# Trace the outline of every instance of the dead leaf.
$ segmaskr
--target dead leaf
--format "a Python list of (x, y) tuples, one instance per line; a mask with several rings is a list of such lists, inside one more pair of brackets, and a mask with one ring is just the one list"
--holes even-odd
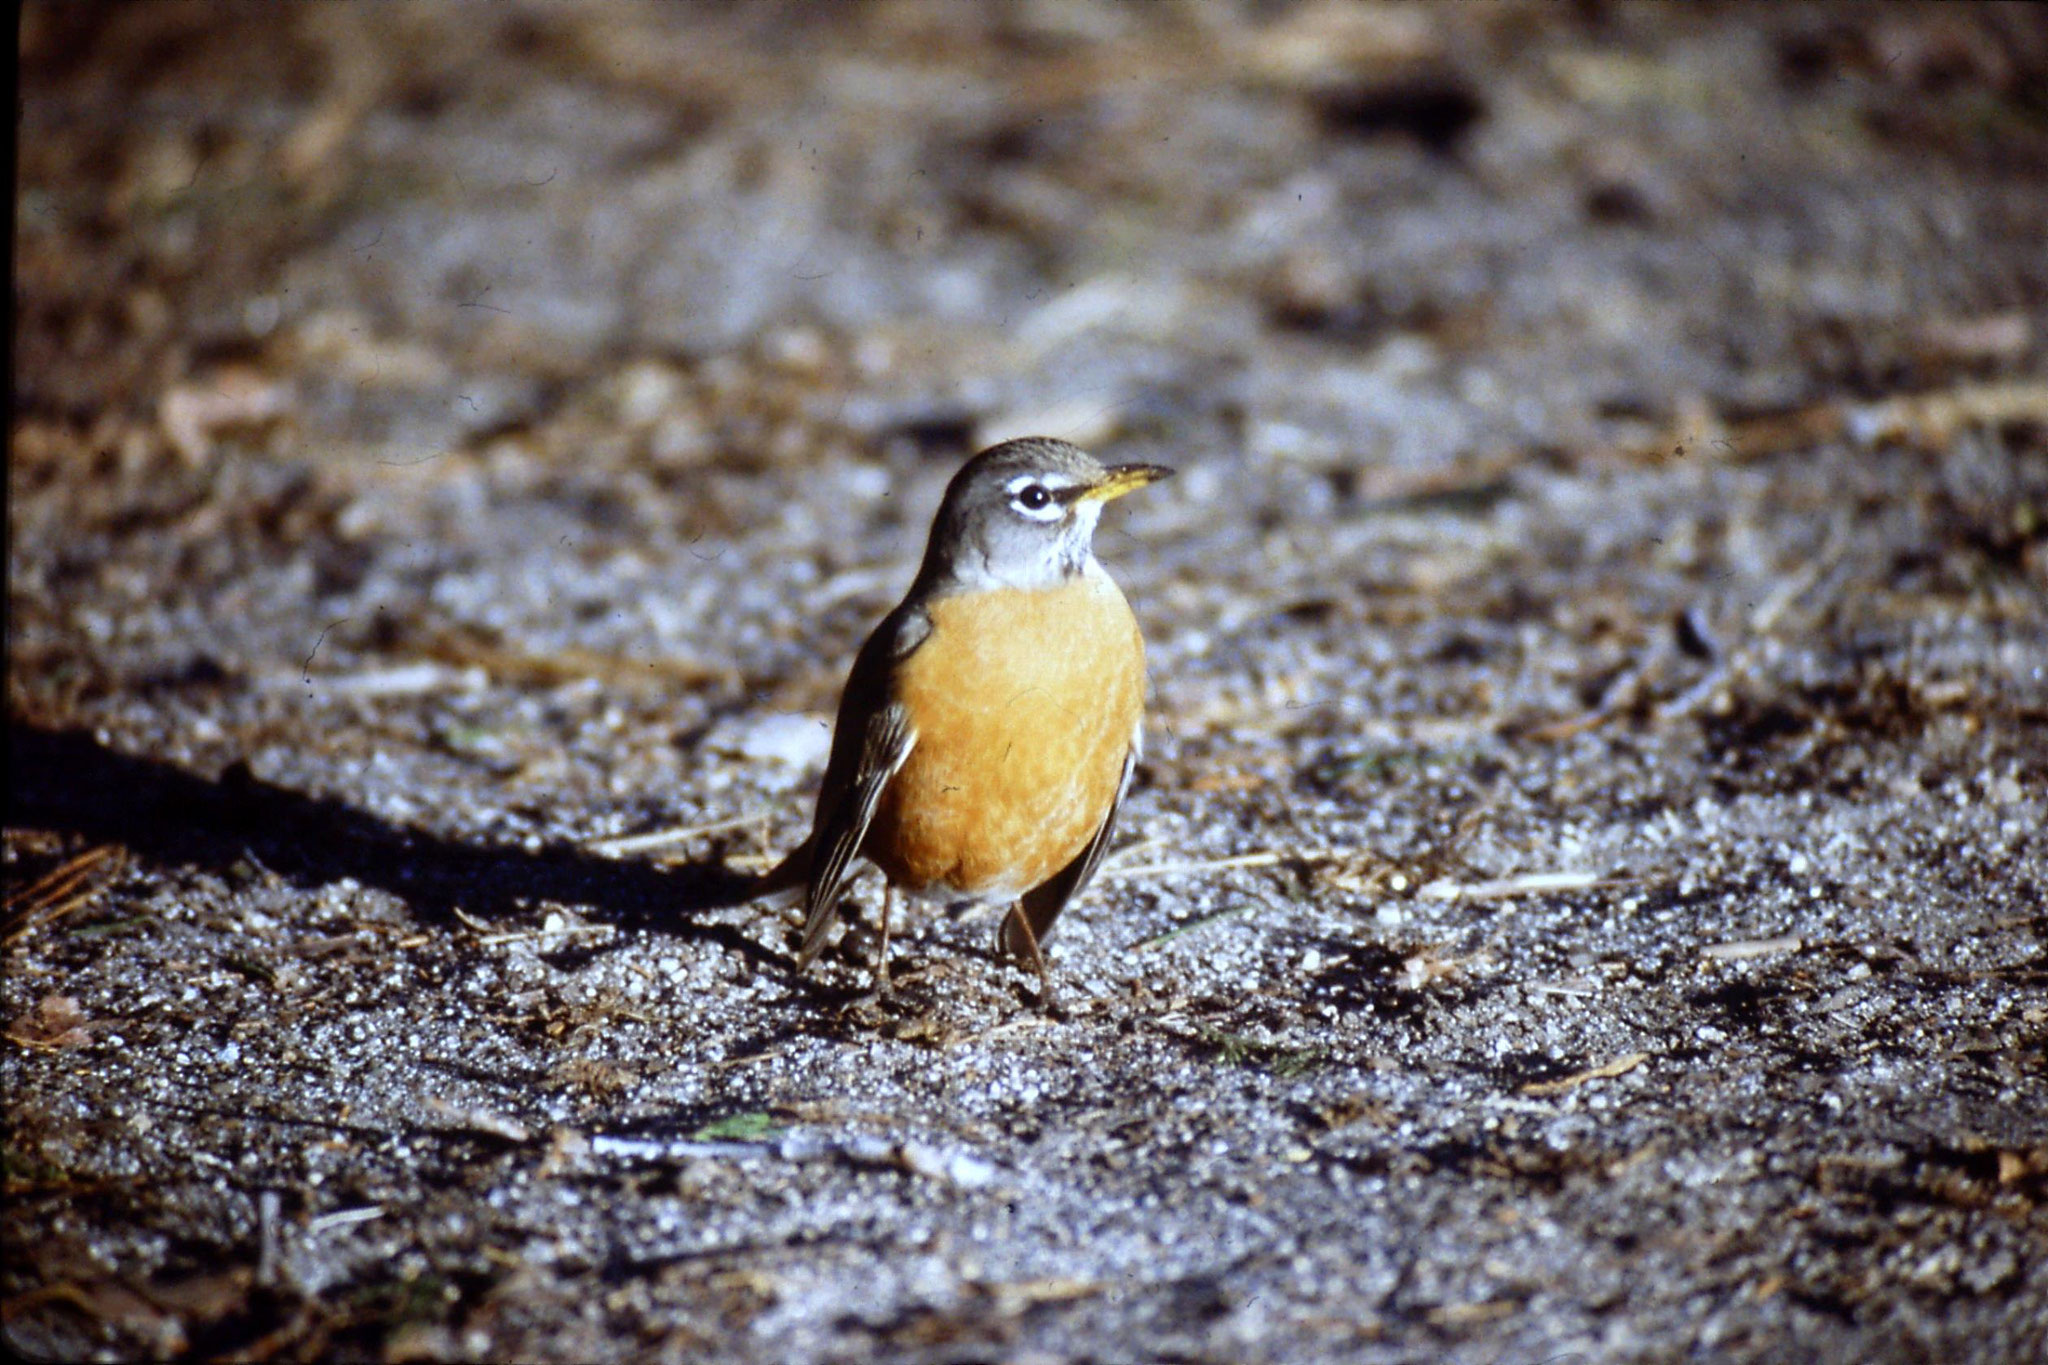
[(23, 1019), (7, 1036), (19, 1045), (45, 1051), (69, 1049), (89, 1045), (92, 1040), (86, 1019), (75, 997), (49, 993), (43, 997), (33, 1012)]

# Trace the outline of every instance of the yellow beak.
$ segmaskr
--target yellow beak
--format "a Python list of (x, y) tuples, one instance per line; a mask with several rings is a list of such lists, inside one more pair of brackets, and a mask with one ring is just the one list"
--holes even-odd
[(1079, 501), (1106, 502), (1173, 475), (1175, 471), (1168, 467), (1145, 464), (1128, 464), (1109, 467), (1101, 481), (1083, 490), (1079, 496)]

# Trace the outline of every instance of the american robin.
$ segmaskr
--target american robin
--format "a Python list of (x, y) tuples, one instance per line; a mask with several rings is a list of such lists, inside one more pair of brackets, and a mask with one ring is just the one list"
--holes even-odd
[(1029, 437), (996, 445), (971, 458), (950, 482), (931, 529), (921, 568), (903, 601), (881, 621), (855, 657), (841, 700), (810, 836), (760, 881), (756, 895), (803, 885), (806, 916), (797, 967), (805, 972), (823, 947), (856, 856), (876, 865), (886, 878), (875, 980), (887, 989), (889, 921), (895, 890), (948, 899), (1014, 900), (996, 935), (999, 952), (1037, 970), (1043, 1002), (1052, 1003), (1044, 947), (1060, 911), (1085, 887), (1102, 858), (1140, 750), (1144, 676), (1143, 641), (1130, 606), (1091, 552), (1092, 536), (1104, 504), (1172, 473), (1155, 464), (1104, 465), (1065, 441)]

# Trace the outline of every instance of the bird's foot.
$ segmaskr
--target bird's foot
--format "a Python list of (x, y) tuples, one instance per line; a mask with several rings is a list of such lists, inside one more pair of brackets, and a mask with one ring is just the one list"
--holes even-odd
[(1068, 1017), (1053, 986), (1049, 973), (1041, 971), (1038, 1003), (1040, 1008), (1049, 1018), (1064, 1019)]

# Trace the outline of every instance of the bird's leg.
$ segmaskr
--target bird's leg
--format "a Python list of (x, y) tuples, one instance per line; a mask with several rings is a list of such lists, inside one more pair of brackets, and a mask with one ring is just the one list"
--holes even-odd
[(879, 945), (873, 973), (879, 994), (885, 997), (890, 993), (892, 986), (889, 958), (889, 941), (894, 893), (894, 886), (885, 879), (880, 921)]
[(1059, 1010), (1048, 966), (1028, 917), (1020, 903), (1009, 913), (1021, 931), (1028, 953), (1029, 962), (1038, 975), (1041, 989), (1040, 998), (1041, 1007), (1049, 1014), (1058, 1014)]

